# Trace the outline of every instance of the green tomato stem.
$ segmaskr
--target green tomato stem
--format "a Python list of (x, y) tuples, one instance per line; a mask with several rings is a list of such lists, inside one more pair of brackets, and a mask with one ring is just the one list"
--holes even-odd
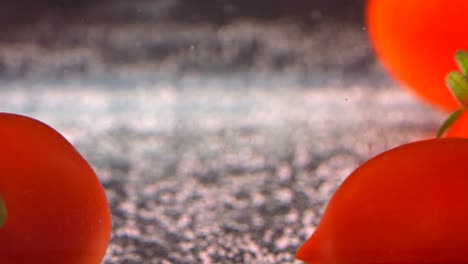
[(468, 53), (463, 50), (458, 50), (455, 54), (454, 58), (456, 62), (460, 69), (460, 72), (456, 71), (449, 72), (446, 78), (446, 83), (452, 93), (456, 99), (460, 102), (462, 106), (468, 106)]
[(446, 77), (446, 83), (449, 89), (456, 99), (461, 104), (461, 108), (450, 114), (448, 118), (444, 122), (439, 129), (437, 133), (437, 137), (441, 137), (447, 130), (458, 118), (462, 113), (468, 105), (468, 53), (463, 50), (458, 50), (455, 54), (455, 60), (457, 64), (460, 69), (460, 72), (456, 71), (449, 72)]
[(454, 112), (447, 118), (439, 129), (437, 133), (437, 137), (441, 137), (451, 125), (455, 122), (465, 109), (464, 108), (460, 108)]
[(466, 51), (462, 50), (458, 50), (455, 54), (455, 59), (463, 75), (467, 75), (468, 73), (468, 54)]
[(459, 72), (454, 71), (449, 73), (446, 77), (446, 83), (452, 93), (457, 100), (464, 106), (468, 106), (468, 77)]
[(1, 195), (0, 196), (0, 228), (3, 227), (6, 221), (7, 217), (7, 209), (4, 201)]

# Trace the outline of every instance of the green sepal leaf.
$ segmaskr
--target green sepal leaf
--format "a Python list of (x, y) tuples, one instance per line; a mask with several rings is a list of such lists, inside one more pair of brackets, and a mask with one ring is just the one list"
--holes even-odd
[(448, 74), (446, 78), (446, 83), (452, 93), (457, 100), (464, 106), (468, 106), (468, 78), (464, 75), (462, 73), (453, 71)]
[(464, 108), (460, 108), (454, 112), (447, 118), (439, 129), (437, 133), (437, 137), (441, 137), (446, 131), (458, 118), (463, 112), (465, 110)]
[(3, 199), (0, 194), (0, 229), (5, 224), (7, 217), (7, 211), (6, 206)]
[(468, 54), (466, 51), (462, 50), (458, 50), (455, 54), (455, 59), (463, 75), (468, 75)]

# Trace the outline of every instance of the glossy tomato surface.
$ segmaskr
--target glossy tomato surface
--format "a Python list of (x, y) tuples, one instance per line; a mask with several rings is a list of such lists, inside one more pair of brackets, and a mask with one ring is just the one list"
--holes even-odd
[(5, 225), (0, 230), (0, 263), (22, 264), (26, 263), (69, 264), (97, 264), (102, 262), (110, 237), (111, 223), (110, 210), (104, 190), (90, 166), (68, 141), (52, 128), (36, 120), (26, 117), (12, 114), (0, 113), (0, 192), (4, 200), (8, 214)]
[(468, 164), (468, 140), (457, 138), (441, 138), (407, 144), (385, 152), (371, 159), (353, 172), (338, 189), (330, 201), (318, 226), (313, 234), (297, 252), (297, 257), (308, 263), (319, 264), (422, 263), (440, 264), (455, 263), (468, 263), (468, 181), (468, 175), (464, 164)]
[(454, 110), (460, 106), (450, 93), (445, 84), (445, 77), (448, 72), (457, 69), (453, 56), (458, 49), (468, 49), (468, 29), (466, 19), (468, 12), (468, 1), (462, 0), (368, 0), (367, 11), (367, 28), (369, 36), (377, 55), (392, 76), (402, 84), (410, 89), (426, 101), (438, 107), (448, 110)]

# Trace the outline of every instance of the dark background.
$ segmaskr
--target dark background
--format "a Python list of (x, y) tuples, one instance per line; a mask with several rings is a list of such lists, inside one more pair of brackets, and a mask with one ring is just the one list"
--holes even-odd
[(35, 79), (60, 80), (72, 78), (82, 78), (88, 80), (110, 80), (132, 81), (139, 80), (168, 81), (180, 86), (186, 86), (187, 78), (203, 80), (218, 78), (240, 81), (242, 86), (263, 82), (269, 85), (282, 84), (292, 84), (307, 87), (323, 84), (337, 85), (372, 82), (385, 76), (376, 63), (367, 39), (363, 16), (365, 1), (340, 0), (300, 1), (268, 1), (164, 0), (146, 0), (126, 1), (122, 0), (70, 1), (63, 0), (45, 1), (12, 0), (0, 2), (0, 80)]
[[(245, 0), (230, 1), (224, 0), (177, 0), (171, 1), (159, 0), (147, 1), (137, 0), (130, 2), (137, 3), (149, 2), (166, 6), (167, 10), (158, 19), (163, 19), (179, 21), (204, 22), (222, 24), (238, 18), (253, 18), (271, 20), (287, 17), (306, 23), (314, 24), (314, 12), (319, 12), (329, 19), (359, 23), (362, 19), (362, 12), (365, 0), (316, 0), (312, 1), (302, 0), (259, 0), (255, 1)], [(110, 19), (104, 9), (101, 17), (98, 13), (91, 15), (87, 12), (92, 8), (112, 9), (112, 5), (121, 2), (117, 0), (84, 0), (80, 1), (66, 0), (16, 0), (18, 1), (9, 0), (0, 2), (0, 17), (2, 23), (15, 24), (24, 24), (33, 23), (41, 19), (58, 19), (64, 22), (77, 19), (91, 20)], [(114, 20), (127, 19), (139, 19), (138, 10), (129, 8), (124, 16), (113, 16)]]

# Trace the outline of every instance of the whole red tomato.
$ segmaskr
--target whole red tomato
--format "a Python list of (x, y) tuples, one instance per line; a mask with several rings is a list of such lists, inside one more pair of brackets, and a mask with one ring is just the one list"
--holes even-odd
[(439, 138), (407, 144), (385, 152), (373, 158), (354, 171), (342, 184), (331, 199), (315, 232), (296, 254), (298, 258), (308, 263), (333, 264), (417, 263), (445, 264), (450, 263), (468, 263), (468, 226), (466, 222), (468, 218), (468, 176), (463, 164), (468, 164), (468, 140), (457, 138)]
[(460, 106), (447, 89), (444, 82), (445, 76), (448, 72), (457, 68), (453, 58), (455, 51), (461, 49), (468, 49), (468, 29), (466, 19), (468, 12), (468, 0), (427, 0), (423, 1), (411, 0), (368, 0), (367, 11), (367, 27), (370, 39), (375, 49), (377, 55), (391, 75), (426, 101), (438, 107), (448, 110), (454, 110)]
[(0, 263), (23, 264), (39, 263), (50, 264), (96, 264), (101, 263), (110, 238), (111, 222), (110, 211), (104, 190), (90, 166), (68, 141), (52, 128), (36, 120), (20, 115), (0, 113), (0, 192), (7, 214), (6, 222), (0, 229)]

